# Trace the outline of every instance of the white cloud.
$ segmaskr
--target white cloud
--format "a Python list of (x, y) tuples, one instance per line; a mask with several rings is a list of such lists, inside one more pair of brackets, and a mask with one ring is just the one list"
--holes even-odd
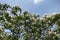
[(43, 2), (43, 0), (34, 0), (34, 3), (37, 4)]

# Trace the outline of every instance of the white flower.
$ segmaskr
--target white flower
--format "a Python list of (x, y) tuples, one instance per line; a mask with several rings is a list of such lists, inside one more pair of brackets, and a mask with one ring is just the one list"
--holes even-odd
[(56, 32), (53, 33), (56, 34)]

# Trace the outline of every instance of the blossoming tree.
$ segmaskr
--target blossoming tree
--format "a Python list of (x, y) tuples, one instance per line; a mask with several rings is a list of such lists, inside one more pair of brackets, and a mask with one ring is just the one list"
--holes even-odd
[[(23, 39), (26, 40), (59, 40), (60, 38), (60, 12), (59, 14), (55, 14), (50, 16), (46, 15), (41, 19), (39, 15), (33, 14), (30, 13), (26, 11), (22, 12), (22, 9), (18, 6), (16, 6), (12, 7), (6, 4), (0, 4), (0, 40), (19, 40), (19, 38), (21, 38), (23, 35)], [(9, 33), (4, 31), (5, 30), (8, 29), (10, 32)], [(52, 30), (53, 26), (54, 26), (56, 27), (57, 28)], [(22, 35), (22, 36), (21, 37), (21, 35)], [(20, 40), (21, 40), (22, 39), (20, 39)]]

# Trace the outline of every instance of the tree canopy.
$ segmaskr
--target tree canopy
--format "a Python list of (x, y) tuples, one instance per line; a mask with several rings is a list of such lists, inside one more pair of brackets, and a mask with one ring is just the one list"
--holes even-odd
[[(5, 4), (1, 4), (0, 2), (0, 40), (22, 40), (18, 38), (21, 38), (23, 35), (23, 39), (26, 40), (59, 40), (60, 38), (60, 13), (59, 13), (52, 15), (48, 16), (50, 15), (44, 15), (44, 17), (42, 18), (40, 18), (40, 15), (38, 15), (30, 13), (27, 11), (22, 12), (22, 9), (18, 6), (10, 7), (12, 6)], [(4, 31), (5, 30), (8, 29), (10, 32), (9, 33)], [(57, 28), (52, 30), (51, 27), (52, 29), (54, 25), (56, 27)], [(21, 37), (21, 35), (22, 35), (22, 36)]]

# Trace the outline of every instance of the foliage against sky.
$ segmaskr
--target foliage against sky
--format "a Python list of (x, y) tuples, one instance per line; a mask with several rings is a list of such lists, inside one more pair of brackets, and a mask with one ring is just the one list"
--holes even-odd
[[(21, 10), (26, 10), (30, 12), (31, 13), (36, 13), (34, 14), (39, 13), (40, 16), (41, 14), (41, 16), (45, 14), (45, 13), (49, 13), (60, 12), (60, 0), (0, 0), (0, 3), (4, 4), (5, 3), (10, 5), (11, 6), (17, 5), (21, 7), (23, 9)], [(36, 12), (36, 10), (37, 10), (37, 11)]]
[[(36, 15), (36, 14), (31, 14), (31, 13), (29, 13), (28, 11), (24, 11), (23, 13), (22, 10), (19, 6), (14, 6), (14, 7), (12, 7), (10, 5), (7, 5), (7, 4), (0, 4), (0, 25), (1, 27), (0, 27), (0, 31), (1, 33), (0, 33), (0, 40), (18, 40), (19, 38), (22, 37), (22, 36), (20, 36), (22, 32), (23, 33), (23, 38), (24, 40), (57, 40), (60, 39), (60, 13), (57, 14), (51, 15), (50, 16), (48, 15), (46, 15), (41, 19), (39, 15)], [(55, 26), (56, 28), (55, 30), (51, 31), (51, 29), (53, 26), (55, 24), (57, 26)], [(4, 30), (8, 29), (8, 30), (10, 30), (10, 34), (5, 32)], [(8, 12), (8, 11), (10, 11)], [(9, 13), (11, 13), (9, 14)], [(10, 15), (10, 14), (12, 14)]]

